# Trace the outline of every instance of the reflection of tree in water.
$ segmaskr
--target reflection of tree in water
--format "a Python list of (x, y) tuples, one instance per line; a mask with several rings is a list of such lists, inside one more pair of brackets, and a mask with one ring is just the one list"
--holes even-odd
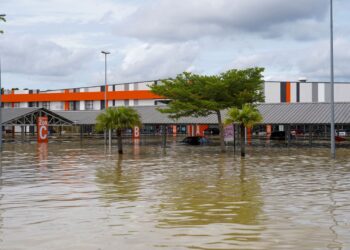
[(119, 156), (118, 160), (115, 166), (101, 168), (97, 169), (96, 178), (96, 182), (98, 183), (101, 190), (103, 199), (109, 202), (128, 201), (136, 201), (139, 195), (140, 177), (140, 170), (135, 166), (123, 166), (123, 161), (122, 156)]
[[(261, 191), (260, 187), (256, 179), (247, 177), (244, 162), (241, 162), (239, 175), (226, 174), (222, 160), (218, 164), (216, 176), (206, 173), (195, 172), (195, 174), (187, 177), (180, 176), (176, 173), (169, 177), (166, 187), (161, 187), (164, 189), (162, 196), (166, 197), (160, 205), (161, 218), (159, 221), (159, 227), (175, 227), (205, 225), (215, 223), (231, 223), (247, 225), (255, 225), (259, 224), (257, 218), (261, 211), (263, 203), (260, 197)], [(227, 171), (233, 171), (232, 169)]]

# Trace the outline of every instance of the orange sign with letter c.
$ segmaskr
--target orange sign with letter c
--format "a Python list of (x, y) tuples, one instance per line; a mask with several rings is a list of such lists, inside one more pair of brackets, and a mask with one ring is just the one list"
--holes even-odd
[(38, 135), (37, 139), (38, 143), (48, 143), (48, 118), (46, 117), (38, 117), (37, 124), (38, 131)]

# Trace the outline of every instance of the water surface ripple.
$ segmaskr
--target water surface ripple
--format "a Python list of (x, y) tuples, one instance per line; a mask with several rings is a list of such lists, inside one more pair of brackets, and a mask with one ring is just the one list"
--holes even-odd
[(110, 151), (103, 146), (92, 141), (74, 142), (51, 143), (47, 146), (32, 144), (6, 144), (1, 156), (0, 195), (0, 249), (13, 250), (70, 249), (74, 250), (121, 249), (300, 249), (350, 249), (350, 172), (349, 149), (339, 150), (337, 160), (333, 161), (328, 158), (328, 149), (266, 148), (250, 148), (246, 159), (242, 160), (232, 152), (220, 153), (218, 147), (191, 147), (172, 143), (164, 150), (157, 144), (134, 146), (130, 144), (125, 147), (126, 153), (119, 158), (115, 147)]

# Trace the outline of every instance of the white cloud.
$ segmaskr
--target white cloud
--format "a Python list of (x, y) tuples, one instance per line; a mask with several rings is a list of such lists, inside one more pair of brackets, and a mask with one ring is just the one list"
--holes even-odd
[(0, 51), (2, 55), (3, 67), (4, 72), (32, 75), (53, 76), (64, 76), (72, 74), (82, 69), (88, 61), (90, 52), (87, 50), (74, 50), (63, 47), (51, 42), (38, 40), (32, 37), (26, 36), (19, 37), (5, 36), (1, 43)]
[(193, 42), (189, 43), (159, 44), (147, 44), (147, 43), (128, 48), (124, 52), (124, 58), (120, 68), (117, 72), (119, 79), (131, 80), (154, 79), (172, 77), (182, 72), (193, 68), (193, 62), (199, 52), (199, 49), (197, 44)]
[[(270, 50), (265, 52), (259, 52), (252, 54), (243, 54), (231, 62), (230, 67), (235, 68), (255, 67), (256, 66), (265, 67), (267, 79), (272, 80), (279, 80), (283, 79), (296, 80), (301, 76), (305, 76), (309, 79), (316, 80), (328, 81), (330, 77), (330, 46), (329, 41), (318, 41), (299, 48), (279, 49)], [(334, 61), (335, 59), (335, 80), (342, 81), (350, 79), (350, 69), (347, 64), (350, 60), (350, 45), (346, 39), (341, 38), (335, 40), (334, 46), (335, 50)]]

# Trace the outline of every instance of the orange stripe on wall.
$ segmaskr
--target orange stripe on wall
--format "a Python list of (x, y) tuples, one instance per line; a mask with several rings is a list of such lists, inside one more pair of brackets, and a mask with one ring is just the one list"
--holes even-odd
[[(69, 101), (65, 101), (64, 110), (69, 110)], [(64, 92), (65, 94), (69, 94), (69, 90), (65, 90)]]
[[(16, 94), (2, 95), (2, 102), (27, 102), (58, 101), (72, 101), (95, 100), (104, 100), (104, 92), (84, 92), (72, 93), (67, 92), (63, 93), (50, 93), (28, 94)], [(151, 92), (147, 90), (136, 90), (134, 91), (124, 91), (108, 92), (108, 100), (119, 100), (140, 99), (138, 100), (145, 99), (158, 99), (162, 97), (156, 95)]]
[(291, 84), (290, 82), (286, 82), (286, 103), (290, 103), (291, 101)]

